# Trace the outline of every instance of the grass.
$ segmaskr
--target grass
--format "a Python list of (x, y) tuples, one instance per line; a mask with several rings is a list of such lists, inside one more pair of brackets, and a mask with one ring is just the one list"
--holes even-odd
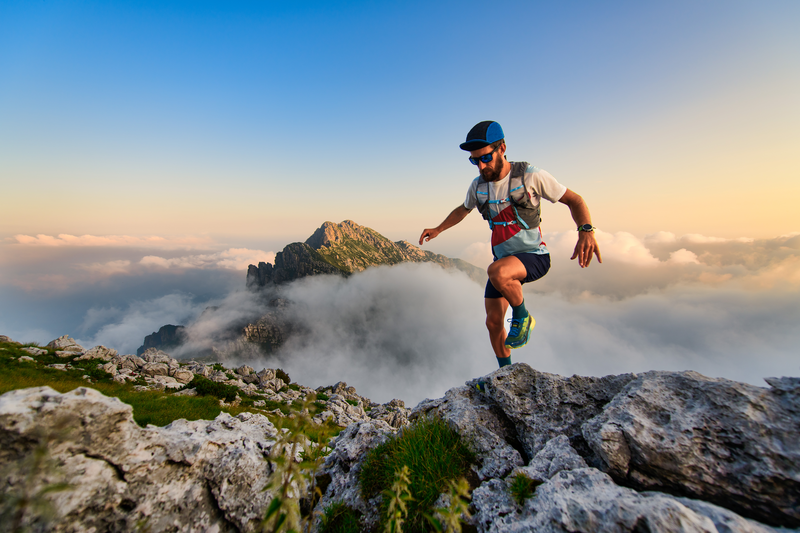
[(514, 500), (518, 505), (522, 506), (526, 500), (533, 496), (536, 488), (541, 483), (531, 479), (521, 473), (517, 473), (510, 481), (508, 487), (509, 492)]
[[(237, 388), (196, 376), (186, 388), (197, 388), (199, 396), (175, 396), (172, 392), (149, 391), (137, 391), (133, 388), (136, 382), (123, 384), (115, 382), (110, 374), (97, 367), (99, 360), (74, 361), (74, 357), (60, 358), (55, 356), (53, 348), (45, 348), (49, 354), (34, 356), (35, 362), (17, 361), (20, 356), (31, 356), (20, 348), (27, 346), (38, 346), (34, 343), (23, 345), (0, 342), (0, 394), (13, 390), (32, 387), (48, 386), (63, 394), (80, 387), (90, 387), (107, 396), (116, 397), (133, 407), (133, 418), (141, 427), (150, 424), (164, 426), (177, 419), (198, 420), (212, 420), (223, 411), (235, 416), (243, 412), (254, 412), (266, 414), (274, 423), (278, 417), (263, 411), (279, 409), (284, 416), (293, 412), (293, 407), (273, 400), (265, 400), (266, 406), (262, 409), (253, 407), (253, 402), (262, 397), (249, 397)], [(322, 432), (338, 432), (341, 428), (330, 424), (309, 430), (309, 438), (315, 440)], [(219, 399), (231, 402), (238, 393), (243, 402), (237, 406), (220, 406)], [(65, 371), (49, 368), (45, 365), (69, 363), (73, 368)], [(322, 408), (314, 406), (312, 416), (318, 413)], [(89, 376), (90, 382), (82, 376)], [(141, 379), (138, 384), (146, 384)]]
[[(437, 499), (448, 482), (467, 476), (471, 464), (475, 463), (475, 457), (461, 441), (459, 435), (439, 418), (425, 418), (401, 431), (393, 438), (369, 451), (360, 472), (359, 481), (363, 496), (368, 499), (388, 491), (395, 481), (395, 473), (405, 465), (410, 469), (410, 483), (409, 488), (412, 500), (408, 502), (408, 519), (403, 529), (406, 533), (428, 531), (428, 525), (424, 516), (430, 514)], [(381, 522), (386, 523), (388, 502), (384, 501), (381, 508)]]
[(360, 513), (352, 509), (343, 503), (339, 502), (326, 507), (323, 511), (321, 522), (320, 533), (359, 533), (361, 530), (359, 522), (360, 518)]

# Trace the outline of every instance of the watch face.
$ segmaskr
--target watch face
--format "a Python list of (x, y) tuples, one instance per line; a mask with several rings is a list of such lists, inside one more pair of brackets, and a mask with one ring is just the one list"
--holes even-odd
[(580, 227), (580, 230), (585, 231), (591, 231), (593, 228), (591, 224), (585, 224)]

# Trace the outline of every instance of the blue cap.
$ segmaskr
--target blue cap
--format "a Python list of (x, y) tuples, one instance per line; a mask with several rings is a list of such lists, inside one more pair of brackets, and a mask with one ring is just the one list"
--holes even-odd
[(474, 126), (467, 135), (465, 142), (460, 145), (461, 150), (472, 151), (480, 149), (504, 138), (504, 133), (499, 123), (492, 121), (483, 121)]

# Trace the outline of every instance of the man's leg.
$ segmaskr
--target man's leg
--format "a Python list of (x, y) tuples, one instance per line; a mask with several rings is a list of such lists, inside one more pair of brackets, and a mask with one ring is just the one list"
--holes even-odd
[(485, 298), (486, 320), (486, 325), (489, 332), (490, 342), (498, 360), (500, 367), (505, 366), (506, 361), (510, 363), (510, 349), (505, 346), (506, 333), (505, 328), (505, 315), (509, 304), (506, 299), (502, 298)]
[(513, 308), (512, 325), (508, 335), (503, 343), (510, 348), (518, 348), (523, 346), (527, 343), (533, 320), (525, 308), (522, 290), (522, 281), (528, 278), (528, 270), (521, 260), (514, 256), (509, 256), (494, 262), (487, 271), (491, 283)]

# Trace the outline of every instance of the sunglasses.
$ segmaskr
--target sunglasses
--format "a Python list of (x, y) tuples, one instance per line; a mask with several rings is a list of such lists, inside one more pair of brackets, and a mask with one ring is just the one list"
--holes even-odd
[(493, 158), (493, 154), (503, 145), (498, 145), (492, 152), (483, 155), (476, 158), (472, 157), (469, 157), (469, 161), (474, 165), (477, 165), (479, 161), (487, 164), (491, 162)]

